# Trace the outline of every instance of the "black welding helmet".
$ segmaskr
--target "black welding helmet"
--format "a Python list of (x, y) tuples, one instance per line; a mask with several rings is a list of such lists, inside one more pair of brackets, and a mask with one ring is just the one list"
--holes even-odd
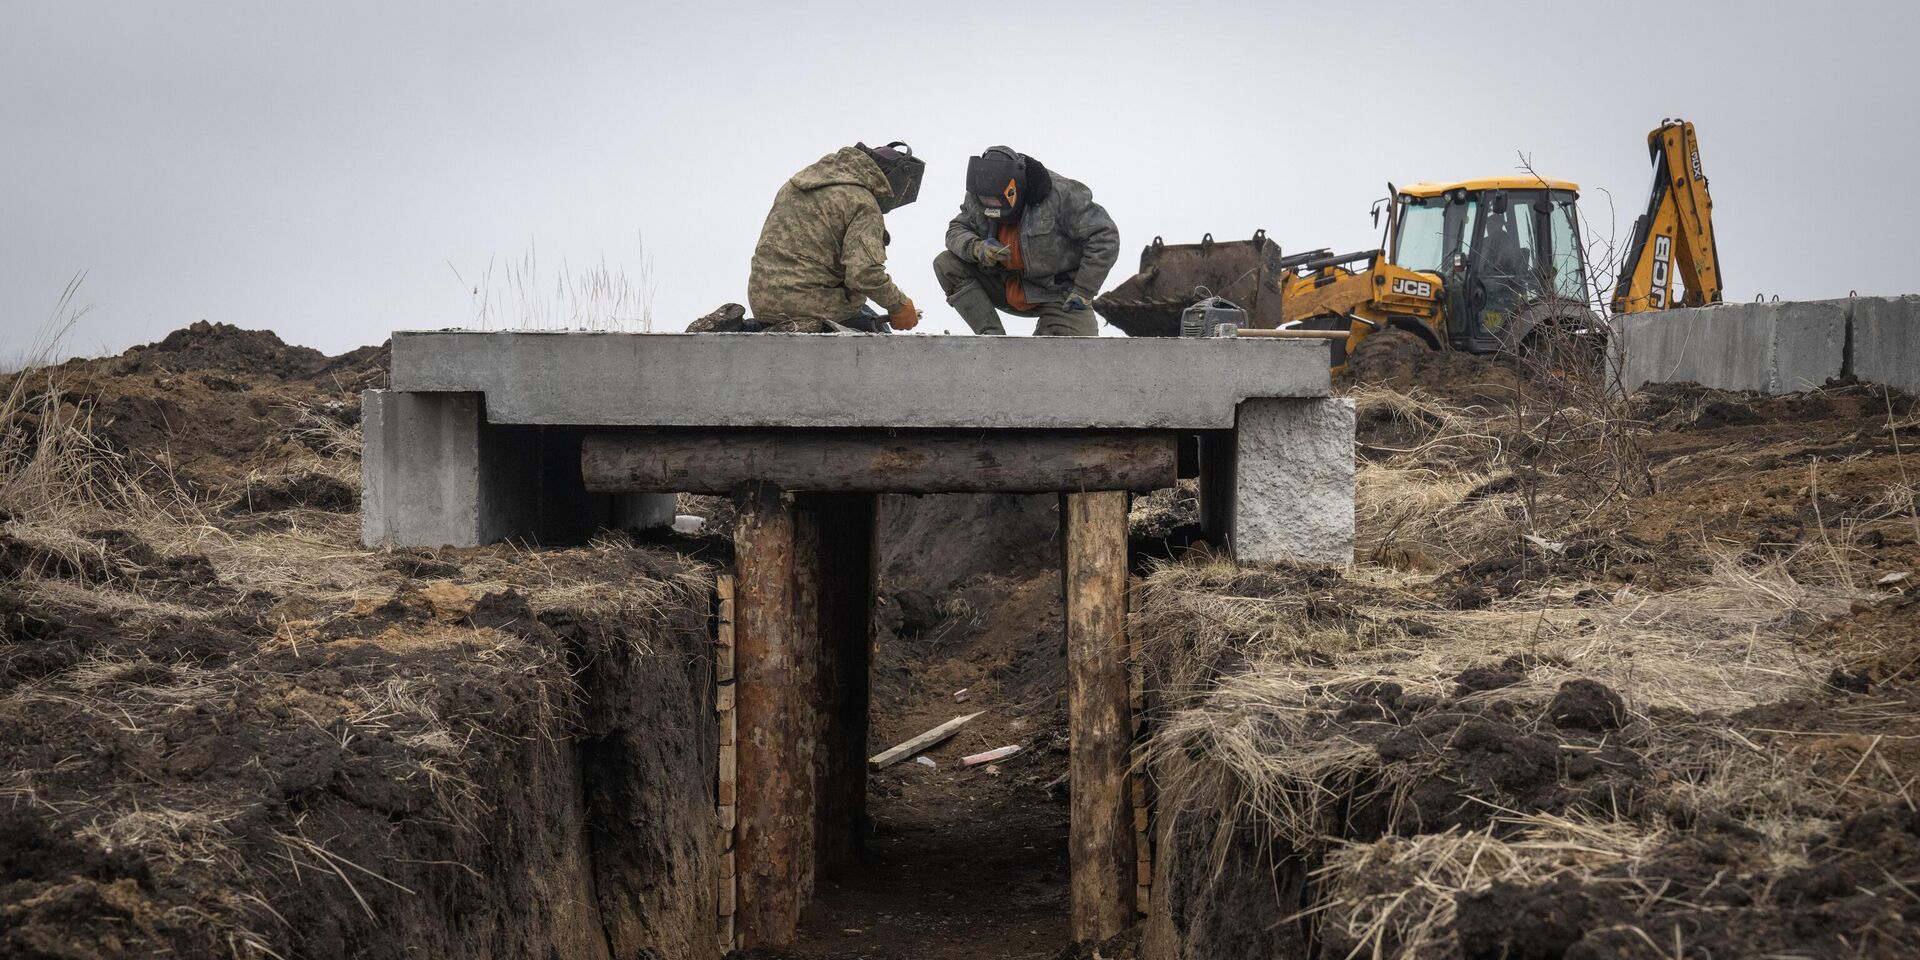
[(989, 147), (981, 156), (970, 158), (966, 178), (966, 191), (982, 204), (986, 216), (991, 219), (1015, 219), (1029, 198), (1028, 158), (1004, 146)]
[(891, 193), (890, 199), (881, 202), (882, 211), (890, 211), (915, 201), (924, 172), (925, 163), (913, 156), (911, 147), (903, 142), (895, 141), (882, 147), (872, 148), (860, 142), (856, 147), (867, 154), (878, 165), (889, 185)]

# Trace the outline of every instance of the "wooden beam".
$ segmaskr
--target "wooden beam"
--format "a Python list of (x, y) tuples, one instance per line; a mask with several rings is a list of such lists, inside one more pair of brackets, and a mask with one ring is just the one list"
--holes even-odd
[(807, 771), (794, 769), (797, 703), (793, 679), (794, 519), (777, 486), (753, 483), (736, 494), (734, 612), (737, 738), (736, 930), (744, 947), (782, 947), (793, 942), (798, 921), (795, 790)]
[(1131, 744), (1125, 615), (1127, 610), (1127, 493), (1121, 492), (1063, 494), (1061, 508), (1065, 549), (1064, 576), (1068, 659), (1068, 709), (1070, 733), (1070, 930), (1073, 940), (1105, 940), (1124, 931), (1135, 921), (1137, 885), (1132, 799), (1126, 783)]
[(977, 712), (972, 714), (958, 716), (874, 756), (868, 761), (873, 770), (882, 769), (940, 743), (954, 735), (964, 725), (981, 714)]
[(1178, 440), (1171, 434), (1148, 432), (995, 432), (886, 435), (877, 433), (837, 431), (833, 432), (762, 432), (595, 434), (584, 439), (581, 468), (588, 490), (598, 492), (674, 492), (704, 494), (726, 494), (745, 482), (764, 481), (792, 490), (921, 493), (954, 492), (1050, 492), (1066, 490), (1115, 490), (1148, 491), (1176, 484)]

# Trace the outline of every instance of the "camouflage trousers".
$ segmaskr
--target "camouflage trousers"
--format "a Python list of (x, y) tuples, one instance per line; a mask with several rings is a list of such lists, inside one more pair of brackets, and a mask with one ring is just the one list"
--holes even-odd
[(1090, 307), (1080, 311), (1067, 311), (1061, 303), (1036, 304), (1031, 310), (1016, 310), (1007, 303), (1005, 292), (1005, 274), (992, 272), (962, 259), (950, 252), (943, 252), (933, 260), (934, 271), (950, 305), (961, 315), (976, 335), (1006, 335), (998, 312), (1037, 319), (1035, 336), (1098, 336), (1098, 327), (1094, 312)]

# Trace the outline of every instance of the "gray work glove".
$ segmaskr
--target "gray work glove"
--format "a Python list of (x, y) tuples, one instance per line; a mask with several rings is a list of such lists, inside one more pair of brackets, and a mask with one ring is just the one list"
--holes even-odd
[(1007, 245), (990, 238), (983, 238), (974, 241), (972, 252), (974, 260), (982, 266), (1003, 266), (1011, 259), (1011, 248)]
[(1079, 293), (1075, 292), (1070, 294), (1064, 303), (1064, 309), (1068, 312), (1078, 312), (1087, 309), (1090, 305), (1090, 301)]

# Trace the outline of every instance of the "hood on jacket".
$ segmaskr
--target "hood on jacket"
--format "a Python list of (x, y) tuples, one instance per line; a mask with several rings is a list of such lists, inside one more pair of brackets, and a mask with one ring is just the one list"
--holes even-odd
[(814, 190), (833, 185), (849, 185), (868, 189), (883, 206), (892, 199), (892, 191), (885, 176), (876, 162), (861, 149), (850, 145), (828, 155), (793, 176), (790, 180), (797, 189)]

